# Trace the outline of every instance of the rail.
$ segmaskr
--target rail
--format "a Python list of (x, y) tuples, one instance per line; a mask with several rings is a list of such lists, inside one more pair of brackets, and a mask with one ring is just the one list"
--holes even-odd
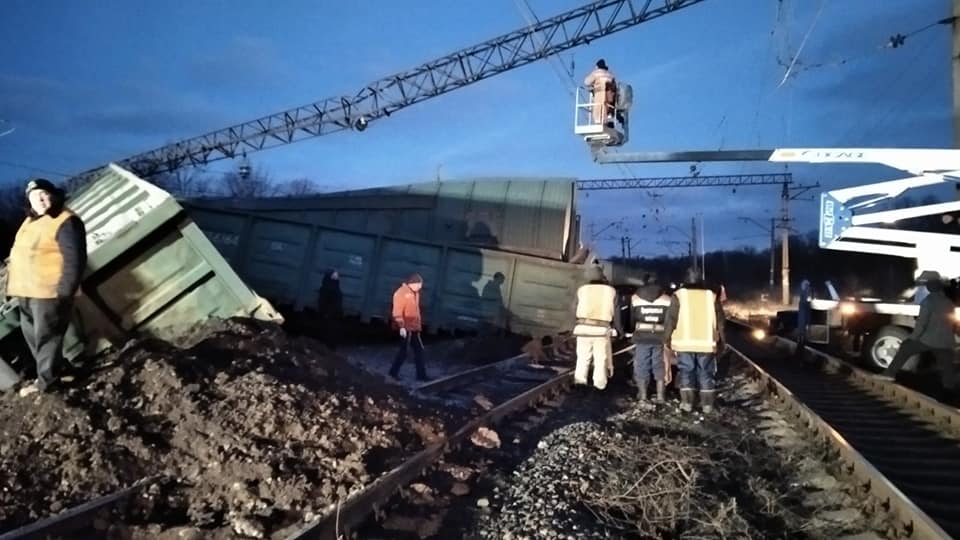
[[(328, 507), (326, 514), (307, 526), (287, 537), (287, 540), (335, 540), (341, 538), (348, 531), (359, 525), (372, 513), (388, 502), (395, 492), (415, 479), (453, 447), (465, 441), (476, 431), (485, 425), (494, 424), (508, 415), (527, 408), (568, 387), (573, 381), (573, 368), (568, 368), (547, 381), (532, 388), (494, 407), (471, 420), (453, 434), (429, 446), (362, 490), (355, 493), (339, 504)], [(632, 345), (614, 352), (615, 357), (633, 349)]]
[[(912, 539), (935, 540), (952, 538), (947, 528), (956, 533), (960, 526), (947, 506), (956, 503), (957, 489), (950, 486), (960, 464), (951, 459), (960, 452), (954, 441), (943, 441), (938, 434), (957, 435), (960, 412), (920, 394), (891, 382), (875, 379), (868, 373), (828, 354), (806, 347), (807, 351), (824, 360), (823, 367), (836, 377), (822, 378), (819, 388), (810, 390), (807, 397), (798, 394), (804, 388), (799, 379), (791, 380), (786, 375), (799, 372), (797, 368), (773, 363), (767, 369), (739, 347), (729, 344), (729, 349), (746, 363), (761, 382), (764, 392), (775, 397), (809, 429), (837, 450), (845, 473), (855, 478), (862, 494), (875, 497), (883, 511), (892, 512), (900, 522), (898, 534)], [(773, 335), (772, 342), (794, 353), (796, 346), (795, 342)], [(895, 446), (911, 439), (925, 443), (906, 445), (901, 456)], [(899, 409), (882, 415), (880, 407), (890, 404)], [(751, 325), (732, 319), (733, 325), (752, 331)], [(842, 380), (851, 385), (845, 389), (829, 383)], [(877, 408), (875, 416), (869, 416), (871, 402)], [(866, 390), (862, 395), (855, 395), (851, 388)], [(894, 479), (883, 472), (899, 472)], [(938, 460), (944, 451), (951, 458)], [(935, 463), (945, 463), (945, 468), (937, 468)], [(907, 412), (910, 416), (898, 416), (897, 412)], [(935, 511), (936, 518), (923, 509)], [(792, 389), (785, 381), (795, 383)], [(932, 462), (924, 465), (923, 458)]]

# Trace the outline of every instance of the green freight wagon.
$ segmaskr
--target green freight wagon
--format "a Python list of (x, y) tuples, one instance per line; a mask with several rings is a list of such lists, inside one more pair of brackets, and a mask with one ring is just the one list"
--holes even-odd
[[(84, 353), (94, 354), (121, 343), (135, 335), (170, 339), (212, 317), (248, 316), (281, 323), (281, 318), (268, 301), (260, 297), (242, 281), (174, 198), (164, 191), (112, 163), (103, 169), (89, 182), (68, 198), (66, 205), (83, 219), (86, 225), (88, 261), (75, 316), (64, 346), (65, 355), (70, 359)], [(19, 312), (16, 299), (0, 305), (0, 344), (9, 344), (13, 334), (19, 332)], [(8, 365), (0, 360), (0, 389), (16, 381)], [(6, 265), (0, 270), (1, 284), (5, 288)], [(0, 346), (0, 354), (9, 355), (9, 347)]]
[(383, 319), (389, 316), (393, 292), (411, 272), (418, 272), (426, 279), (422, 307), (429, 330), (482, 330), (486, 327), (507, 328), (514, 332), (535, 334), (571, 328), (575, 289), (581, 282), (584, 270), (580, 265), (508, 251), (448, 242), (441, 242), (356, 230), (265, 215), (263, 211), (220, 207), (220, 203), (208, 201), (183, 202), (190, 215), (244, 280), (276, 304), (296, 311), (314, 307), (324, 271), (334, 268), (339, 272), (346, 313), (366, 320)]
[(291, 197), (205, 199), (190, 201), (191, 205), (256, 214), (268, 217), (365, 233), (386, 234), (440, 244), (461, 244), (564, 261), (570, 260), (578, 248), (579, 233), (575, 205), (575, 179), (555, 179), (481, 178), (472, 180), (433, 182)]

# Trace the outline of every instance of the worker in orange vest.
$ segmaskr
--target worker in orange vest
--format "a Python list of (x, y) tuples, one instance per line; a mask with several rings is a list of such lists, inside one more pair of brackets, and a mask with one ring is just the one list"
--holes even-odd
[(420, 295), (423, 285), (423, 279), (419, 274), (415, 273), (408, 277), (405, 282), (394, 292), (392, 306), (392, 318), (402, 340), (389, 373), (394, 379), (399, 380), (399, 371), (406, 359), (408, 348), (412, 348), (416, 367), (416, 373), (418, 381), (428, 381), (423, 358), (424, 345), (421, 338), (422, 322), (420, 307)]
[(29, 205), (28, 214), (17, 233), (9, 258), (6, 295), (18, 299), (21, 329), (27, 345), (36, 362), (37, 378), (35, 383), (20, 390), (21, 395), (27, 395), (36, 391), (46, 392), (56, 380), (62, 357), (63, 342), (73, 312), (74, 298), (78, 293), (86, 266), (87, 255), (85, 226), (81, 218), (65, 207), (65, 192), (46, 179), (39, 178), (29, 181), (25, 190)]

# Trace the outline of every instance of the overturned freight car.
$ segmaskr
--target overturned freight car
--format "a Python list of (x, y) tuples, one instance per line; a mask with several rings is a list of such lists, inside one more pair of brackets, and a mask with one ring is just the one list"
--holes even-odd
[[(66, 200), (66, 205), (85, 221), (88, 261), (75, 314), (64, 344), (64, 355), (70, 360), (84, 353), (94, 354), (126, 340), (133, 335), (170, 339), (206, 320), (215, 317), (247, 316), (278, 322), (283, 320), (269, 303), (245, 285), (171, 195), (112, 163)], [(8, 359), (19, 351), (13, 346), (19, 334), (19, 309), (16, 300), (9, 300), (0, 305), (0, 355)], [(16, 373), (0, 359), (0, 389), (16, 382)], [(5, 290), (6, 265), (0, 268), (0, 284)]]
[(582, 283), (583, 266), (566, 261), (577, 243), (572, 181), (493, 181), (447, 182), (295, 198), (232, 200), (220, 199), (183, 201), (189, 213), (242, 278), (278, 305), (285, 305), (296, 311), (314, 306), (324, 270), (335, 269), (339, 272), (346, 313), (368, 320), (388, 317), (393, 290), (413, 271), (422, 274), (426, 283), (421, 306), (430, 329), (475, 331), (494, 328), (535, 335), (571, 328), (575, 288)]

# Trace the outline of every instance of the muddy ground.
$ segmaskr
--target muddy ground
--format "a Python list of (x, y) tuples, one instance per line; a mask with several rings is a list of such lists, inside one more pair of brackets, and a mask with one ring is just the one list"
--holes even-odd
[(234, 538), (242, 533), (250, 537), (279, 537), (287, 529), (299, 526), (436, 438), (460, 420), (418, 404), (376, 375), (357, 368), (309, 338), (291, 338), (276, 326), (247, 319), (216, 322), (199, 329), (177, 346), (157, 341), (135, 341), (99, 361), (54, 393), (22, 396), (15, 391), (0, 395), (0, 532), (16, 528), (153, 475), (157, 480), (120, 519), (126, 525), (107, 525), (109, 520), (99, 521), (96, 536), (122, 538)]

